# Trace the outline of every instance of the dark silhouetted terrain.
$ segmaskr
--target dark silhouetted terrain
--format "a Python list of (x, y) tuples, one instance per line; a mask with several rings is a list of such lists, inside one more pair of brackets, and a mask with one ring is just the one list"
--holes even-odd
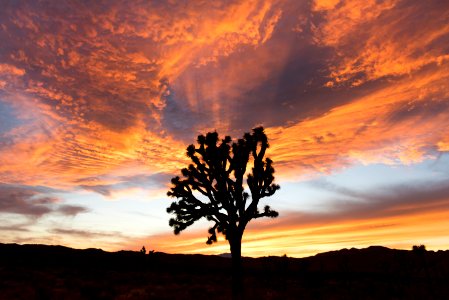
[[(108, 252), (96, 249), (78, 250), (59, 246), (0, 244), (0, 299), (203, 299), (207, 298), (220, 299), (227, 299), (231, 298), (230, 258), (218, 256), (164, 254), (156, 252), (150, 255), (132, 251)], [(347, 249), (325, 253), (302, 259), (282, 257), (244, 258), (243, 264), (245, 271), (245, 299), (449, 299), (449, 251), (417, 251), (395, 250), (382, 247), (370, 247), (365, 249)]]

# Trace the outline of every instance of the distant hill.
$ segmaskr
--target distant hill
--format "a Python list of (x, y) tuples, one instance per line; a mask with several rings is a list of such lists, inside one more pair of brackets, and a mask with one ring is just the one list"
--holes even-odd
[(226, 258), (232, 258), (232, 257), (231, 253), (222, 253), (218, 255), (218, 256)]
[[(230, 263), (228, 255), (211, 256), (156, 253), (145, 255), (139, 252), (130, 251), (108, 252), (98, 249), (79, 250), (61, 246), (0, 244), (0, 299), (201, 299), (208, 297), (215, 299), (230, 299)], [(346, 249), (319, 254), (305, 258), (276, 257), (244, 258), (246, 299), (449, 299), (449, 251), (417, 251), (397, 250), (376, 246), (363, 249)]]

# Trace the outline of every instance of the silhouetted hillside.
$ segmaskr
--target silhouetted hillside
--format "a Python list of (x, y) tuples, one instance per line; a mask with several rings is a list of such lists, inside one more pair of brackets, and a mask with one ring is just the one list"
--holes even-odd
[[(131, 251), (107, 252), (97, 249), (78, 250), (59, 246), (0, 244), (0, 299), (200, 299), (207, 297), (218, 299), (229, 299), (231, 295), (230, 288), (230, 261), (228, 257), (197, 255), (184, 255), (159, 253), (147, 254)], [(347, 249), (319, 254), (315, 256), (301, 259), (282, 257), (244, 258), (246, 298), (251, 299), (431, 299), (449, 299), (449, 251), (418, 251), (395, 250), (382, 247), (370, 247), (365, 249)]]

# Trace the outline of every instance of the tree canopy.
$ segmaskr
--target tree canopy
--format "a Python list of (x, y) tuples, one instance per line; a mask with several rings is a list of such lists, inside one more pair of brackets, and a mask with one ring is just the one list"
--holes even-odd
[[(232, 253), (232, 240), (238, 240), (241, 244), (241, 238), (247, 225), (252, 219), (264, 217), (276, 218), (279, 214), (267, 205), (261, 211), (258, 207), (259, 201), (265, 197), (271, 196), (281, 187), (274, 183), (274, 170), (271, 159), (265, 157), (266, 151), (269, 146), (267, 137), (262, 126), (253, 129), (251, 133), (245, 133), (243, 137), (234, 142), (229, 135), (220, 140), (217, 132), (210, 132), (205, 135), (199, 135), (197, 140), (198, 146), (193, 145), (187, 146), (187, 155), (193, 163), (181, 170), (182, 177), (177, 176), (171, 180), (172, 186), (167, 196), (178, 198), (167, 208), (167, 212), (176, 215), (168, 221), (170, 226), (174, 228), (174, 233), (178, 234), (198, 220), (204, 217), (215, 224), (209, 230), (207, 245), (217, 241), (217, 233), (222, 233), (230, 243)], [(249, 193), (244, 188), (245, 175)]]

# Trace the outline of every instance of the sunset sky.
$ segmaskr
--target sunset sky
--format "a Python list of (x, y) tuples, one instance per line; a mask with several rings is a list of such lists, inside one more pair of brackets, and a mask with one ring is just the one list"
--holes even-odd
[(199, 134), (214, 130), (237, 139), (256, 125), (264, 125), (270, 144), (268, 156), (273, 160), (280, 191), (264, 202), (281, 213), (277, 219), (259, 219), (250, 223), (244, 236), (242, 253), (247, 256), (286, 255), (300, 257), (331, 250), (376, 245), (405, 249), (421, 243), (434, 250), (449, 249), (449, 2), (438, 0), (343, 0), (135, 1), (7, 1), (0, 2), (0, 242), (58, 244), (79, 248), (100, 248), (110, 251), (145, 248), (172, 253), (194, 253), (215, 254), (229, 252), (229, 246), (221, 235), (217, 244), (206, 246), (208, 221), (199, 222), (176, 237), (168, 225), (166, 209), (173, 199), (166, 197), (171, 178), (189, 163), (184, 150)]

